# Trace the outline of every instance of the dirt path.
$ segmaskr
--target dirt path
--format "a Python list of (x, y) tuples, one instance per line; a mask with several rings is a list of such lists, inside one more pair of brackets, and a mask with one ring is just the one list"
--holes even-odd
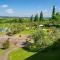
[(18, 36), (10, 36), (12, 37), (8, 36), (0, 36), (0, 41), (1, 43), (5, 40), (9, 38), (10, 39), (10, 43), (14, 44), (15, 43), (17, 42), (18, 44), (18, 46), (10, 49), (10, 48), (4, 51), (0, 56), (0, 60), (10, 60), (8, 58), (8, 54), (14, 50), (18, 49), (16, 48), (24, 47), (23, 43), (26, 42), (26, 39), (28, 35), (24, 35), (20, 37)]
[(17, 49), (18, 48), (14, 48), (12, 49), (8, 49), (3, 52), (4, 53), (0, 55), (0, 60), (10, 60), (8, 58), (8, 54), (13, 51)]

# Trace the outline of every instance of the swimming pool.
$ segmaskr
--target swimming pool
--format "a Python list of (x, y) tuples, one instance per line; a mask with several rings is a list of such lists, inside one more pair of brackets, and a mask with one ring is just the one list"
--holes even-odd
[(5, 28), (0, 28), (0, 32), (9, 32), (10, 30), (11, 29)]

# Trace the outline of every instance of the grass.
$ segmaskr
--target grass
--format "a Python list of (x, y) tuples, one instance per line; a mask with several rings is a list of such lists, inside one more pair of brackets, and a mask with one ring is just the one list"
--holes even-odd
[(0, 48), (0, 54), (4, 53), (3, 52), (2, 48), (1, 50)]
[(41, 60), (60, 60), (60, 49), (57, 50), (53, 51), (51, 51), (39, 52), (32, 56), (24, 60), (38, 60), (36, 59)]
[(31, 34), (35, 32), (37, 30), (32, 29), (30, 30), (25, 30), (20, 33), (21, 34)]
[(18, 49), (14, 51), (13, 51), (8, 55), (10, 60), (23, 60), (33, 55), (34, 53), (33, 52), (29, 52), (21, 48)]
[(4, 35), (5, 33), (4, 32), (0, 32), (0, 35)]
[(47, 48), (46, 48), (43, 50), (38, 52), (30, 57), (24, 60), (38, 60), (36, 59), (41, 60), (60, 60), (60, 39), (58, 39), (55, 43)]
[(9, 56), (10, 60), (38, 60), (36, 59), (41, 60), (60, 60), (60, 47), (59, 49), (51, 50), (50, 49), (39, 52), (38, 52), (35, 54), (32, 52), (25, 51), (24, 49), (20, 48), (15, 51), (10, 53)]
[[(21, 48), (20, 48), (15, 51), (10, 53), (9, 56), (10, 60), (60, 60), (60, 40), (59, 41), (57, 40), (58, 43), (55, 43), (59, 48), (54, 49), (50, 49), (38, 52), (37, 53), (29, 52)], [(58, 39), (60, 36), (60, 30), (57, 30), (57, 34), (56, 32)], [(50, 41), (47, 41), (48, 44)], [(25, 30), (24, 33), (26, 32), (27, 33)], [(30, 33), (29, 30), (28, 32)], [(53, 45), (52, 44), (52, 46), (53, 46)]]

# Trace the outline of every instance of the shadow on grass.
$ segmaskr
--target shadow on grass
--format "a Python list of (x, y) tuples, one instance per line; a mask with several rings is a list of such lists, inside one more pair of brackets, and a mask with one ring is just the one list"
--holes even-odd
[(51, 26), (46, 24), (43, 26), (48, 27), (53, 27), (60, 28), (60, 25), (51, 25)]
[(56, 42), (51, 46), (43, 50), (38, 52), (30, 57), (25, 59), (26, 60), (60, 60), (60, 40), (59, 38), (57, 42)]

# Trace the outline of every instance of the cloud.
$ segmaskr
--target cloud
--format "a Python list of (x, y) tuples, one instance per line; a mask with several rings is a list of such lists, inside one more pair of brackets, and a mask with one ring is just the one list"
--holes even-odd
[(51, 12), (50, 14), (50, 11), (49, 11), (45, 9), (46, 10), (43, 10), (44, 17), (46, 17), (50, 16)]
[(47, 16), (48, 15), (48, 11), (46, 10), (43, 11), (44, 16)]
[(13, 9), (7, 9), (6, 12), (10, 14), (16, 13), (15, 12), (15, 10)]
[(0, 6), (3, 8), (7, 8), (9, 6), (6, 4)]

